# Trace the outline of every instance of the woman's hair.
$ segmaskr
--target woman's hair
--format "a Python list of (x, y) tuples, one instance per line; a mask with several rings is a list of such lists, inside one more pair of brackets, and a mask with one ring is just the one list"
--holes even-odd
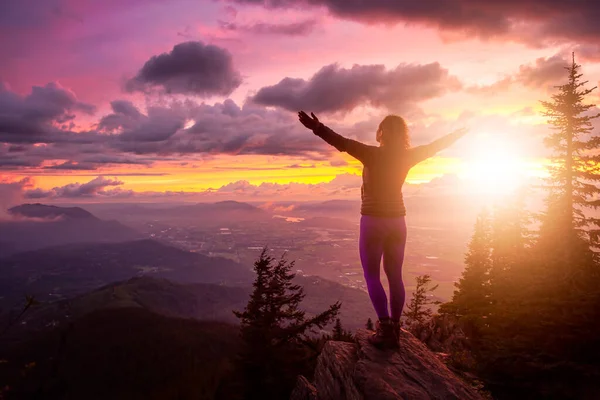
[(410, 146), (410, 142), (407, 125), (404, 119), (397, 115), (388, 115), (380, 122), (378, 130), (381, 130), (381, 140), (391, 146), (399, 146), (404, 149), (408, 149)]

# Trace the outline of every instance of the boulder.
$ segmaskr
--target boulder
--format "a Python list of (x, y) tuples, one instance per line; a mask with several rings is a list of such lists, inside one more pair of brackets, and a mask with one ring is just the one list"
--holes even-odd
[(400, 336), (400, 347), (396, 350), (380, 350), (371, 345), (367, 339), (372, 332), (365, 330), (358, 330), (355, 336), (355, 343), (331, 341), (326, 343), (318, 359), (312, 384), (304, 377), (300, 376), (291, 398), (295, 400), (390, 400), (394, 399), (435, 400), (478, 400), (482, 399), (478, 392), (454, 374), (422, 343), (407, 331), (402, 330)]

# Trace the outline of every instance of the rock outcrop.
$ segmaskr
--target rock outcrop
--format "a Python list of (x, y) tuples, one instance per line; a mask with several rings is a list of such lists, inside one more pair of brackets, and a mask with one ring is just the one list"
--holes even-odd
[(468, 348), (468, 343), (464, 332), (457, 319), (447, 315), (435, 315), (424, 323), (417, 326), (412, 330), (414, 336), (426, 345), (426, 347), (436, 352), (449, 352), (451, 349), (456, 350), (463, 350)]
[(367, 338), (372, 333), (364, 329), (356, 332), (356, 343), (330, 341), (326, 343), (317, 363), (313, 383), (300, 376), (291, 397), (292, 400), (388, 400), (396, 399), (432, 400), (478, 400), (482, 398), (477, 392), (455, 375), (424, 345), (409, 333), (403, 330), (400, 336), (400, 349), (382, 351), (369, 344)]

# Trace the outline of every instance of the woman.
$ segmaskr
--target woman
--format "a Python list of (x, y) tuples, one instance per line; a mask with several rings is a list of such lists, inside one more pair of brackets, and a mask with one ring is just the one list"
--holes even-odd
[[(386, 116), (379, 125), (376, 135), (379, 146), (371, 146), (341, 136), (320, 122), (314, 114), (308, 116), (303, 110), (298, 113), (300, 123), (340, 151), (346, 152), (363, 163), (361, 194), (361, 209), (359, 251), (369, 295), (378, 318), (376, 332), (369, 339), (372, 344), (378, 347), (397, 347), (400, 328), (400, 319), (405, 300), (405, 290), (402, 278), (402, 269), (407, 234), (405, 218), (406, 213), (402, 193), (402, 187), (408, 173), (413, 166), (452, 144), (466, 133), (466, 129), (457, 130), (427, 145), (410, 147), (407, 126), (403, 118), (393, 115)], [(380, 279), (380, 266), (383, 255), (383, 268), (389, 281), (390, 307), (388, 312), (388, 300)]]

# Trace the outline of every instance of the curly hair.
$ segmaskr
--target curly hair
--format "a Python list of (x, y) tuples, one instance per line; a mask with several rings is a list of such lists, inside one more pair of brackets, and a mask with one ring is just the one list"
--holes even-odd
[(410, 148), (410, 141), (407, 124), (403, 118), (397, 115), (388, 115), (380, 122), (378, 129), (381, 133), (382, 140), (386, 143), (388, 143), (394, 146), (398, 145), (404, 149)]

